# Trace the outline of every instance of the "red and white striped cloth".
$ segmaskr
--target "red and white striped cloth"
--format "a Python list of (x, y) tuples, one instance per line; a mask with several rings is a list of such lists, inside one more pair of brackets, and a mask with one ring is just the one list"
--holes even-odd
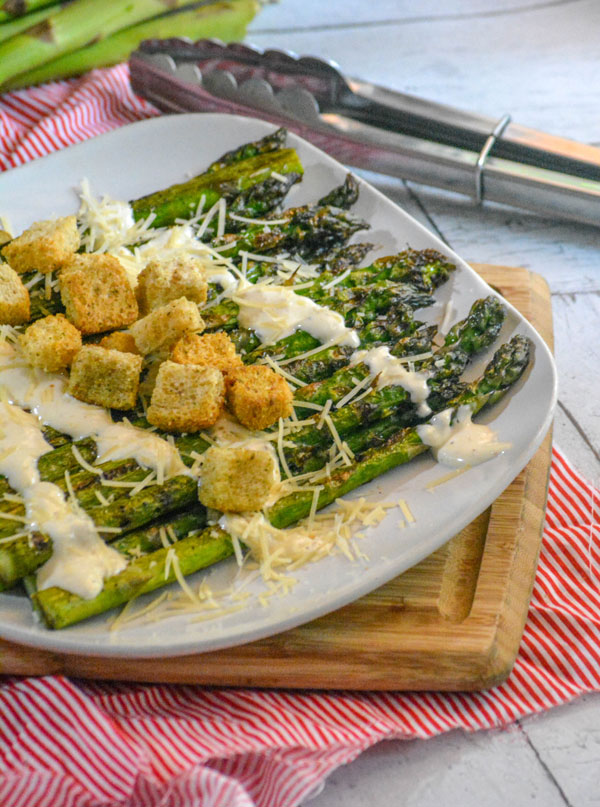
[[(504, 725), (600, 688), (600, 533), (598, 492), (554, 449), (543, 544), (529, 615), (516, 665), (506, 683), (485, 692), (471, 694), (325, 693), (290, 693), (278, 691), (212, 690), (189, 686), (94, 684), (57, 677), (6, 680), (0, 687), (0, 803), (5, 807), (206, 807), (296, 807), (339, 765), (349, 762), (374, 743), (390, 738), (427, 738), (458, 727), (470, 731)], [(131, 121), (156, 115), (155, 109), (131, 94), (124, 65), (73, 80), (0, 97), (0, 166), (8, 168)]]

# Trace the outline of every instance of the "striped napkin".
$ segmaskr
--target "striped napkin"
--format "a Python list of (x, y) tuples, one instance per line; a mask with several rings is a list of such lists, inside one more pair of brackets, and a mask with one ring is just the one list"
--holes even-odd
[[(96, 684), (55, 677), (4, 680), (0, 687), (0, 804), (4, 807), (284, 807), (300, 805), (337, 766), (354, 760), (364, 749), (385, 738), (427, 738), (458, 727), (468, 731), (502, 726), (600, 688), (600, 553), (599, 492), (578, 475), (559, 450), (554, 448), (543, 544), (529, 615), (516, 664), (506, 683), (482, 693), (297, 693), (244, 690), (212, 690), (189, 686)], [(0, 96), (0, 166), (5, 169), (127, 123), (159, 114), (150, 105), (131, 94), (125, 65), (72, 80)]]

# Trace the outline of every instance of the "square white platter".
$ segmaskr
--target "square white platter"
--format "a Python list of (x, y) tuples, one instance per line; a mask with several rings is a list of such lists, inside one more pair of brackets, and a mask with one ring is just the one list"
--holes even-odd
[[(172, 617), (164, 621), (109, 630), (115, 612), (61, 631), (50, 631), (34, 620), (28, 598), (15, 591), (0, 593), (0, 637), (49, 650), (83, 654), (129, 657), (167, 656), (208, 651), (252, 641), (297, 626), (356, 599), (388, 581), (433, 552), (492, 503), (533, 456), (550, 425), (558, 392), (554, 360), (540, 336), (513, 307), (506, 303), (507, 315), (497, 346), (518, 332), (529, 337), (533, 346), (530, 367), (501, 403), (477, 418), (492, 424), (500, 440), (512, 443), (509, 451), (429, 491), (426, 485), (446, 473), (428, 454), (379, 478), (356, 491), (354, 495), (387, 502), (405, 498), (416, 520), (412, 526), (398, 528), (399, 512), (393, 509), (379, 526), (367, 531), (359, 546), (369, 559), (352, 562), (339, 554), (298, 569), (292, 574), (298, 582), (287, 596), (275, 596), (264, 606), (254, 596), (244, 609), (205, 622), (191, 614)], [(128, 201), (199, 173), (223, 152), (273, 131), (272, 125), (253, 119), (216, 114), (191, 114), (160, 117), (132, 124), (0, 175), (0, 214), (7, 217), (14, 233), (20, 232), (36, 220), (71, 214), (78, 209), (77, 191), (83, 178), (88, 178), (94, 193)], [(452, 301), (454, 322), (466, 315), (474, 299), (496, 293), (460, 258), (443, 243), (373, 187), (361, 180), (360, 198), (351, 212), (371, 223), (371, 230), (357, 234), (353, 240), (367, 240), (378, 245), (368, 259), (413, 247), (438, 249), (458, 265), (455, 274), (436, 294), (436, 306), (418, 312), (418, 318), (428, 322), (439, 322), (448, 299)], [(288, 145), (296, 147), (305, 169), (304, 180), (290, 192), (285, 206), (315, 201), (343, 180), (348, 169), (296, 135), (288, 135)], [(192, 583), (207, 575), (215, 591), (229, 585), (238, 571), (233, 559), (193, 576)], [(475, 378), (492, 356), (493, 349), (472, 364), (467, 378)], [(265, 589), (258, 581), (248, 589), (255, 594)]]

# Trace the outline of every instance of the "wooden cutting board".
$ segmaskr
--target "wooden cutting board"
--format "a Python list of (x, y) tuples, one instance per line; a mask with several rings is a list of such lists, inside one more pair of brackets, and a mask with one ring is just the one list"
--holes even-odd
[[(514, 662), (525, 623), (541, 539), (550, 457), (551, 439), (549, 434), (534, 458), (487, 511), (423, 562), (360, 600), (308, 624), (270, 638), (231, 649), (176, 658), (122, 659), (86, 657), (48, 652), (0, 641), (0, 673), (30, 675), (61, 674), (85, 678), (258, 687), (387, 690), (472, 690), (490, 687), (506, 679)], [(549, 292), (544, 279), (523, 269), (479, 265), (475, 268), (528, 318), (552, 348), (552, 321)]]

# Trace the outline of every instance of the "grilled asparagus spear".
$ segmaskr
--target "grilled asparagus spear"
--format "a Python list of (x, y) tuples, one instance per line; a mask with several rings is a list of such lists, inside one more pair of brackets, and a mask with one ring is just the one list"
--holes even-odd
[[(416, 427), (410, 427), (392, 436), (384, 446), (368, 450), (358, 462), (335, 473), (319, 493), (317, 509), (321, 509), (343, 495), (397, 466), (408, 462), (429, 449), (420, 438)], [(528, 338), (516, 336), (498, 350), (487, 367), (481, 379), (471, 384), (457, 396), (450, 406), (455, 409), (463, 405), (469, 405), (473, 414), (501, 399), (512, 385), (518, 380), (526, 368), (529, 361), (530, 346)], [(268, 516), (273, 525), (281, 528), (292, 524), (309, 514), (313, 498), (313, 491), (293, 493), (282, 498), (269, 509)]]
[[(33, 593), (35, 604), (50, 628), (62, 628), (103, 612), (122, 604), (141, 594), (152, 591), (174, 580), (176, 576), (174, 562), (178, 564), (182, 574), (188, 574), (213, 564), (233, 553), (231, 538), (219, 527), (215, 526), (181, 539), (168, 549), (164, 548), (132, 560), (122, 572), (106, 580), (103, 590), (97, 597), (87, 600), (55, 587)], [(404, 430), (390, 438), (383, 446), (367, 451), (361, 459), (352, 466), (334, 474), (319, 494), (318, 509), (394, 467), (404, 464), (428, 449), (414, 428)], [(473, 383), (453, 401), (453, 407), (467, 405), (475, 413), (499, 400), (521, 375), (527, 365), (529, 357), (529, 344), (527, 339), (517, 336), (498, 350), (479, 381)], [(313, 498), (313, 492), (295, 493), (281, 499), (269, 510), (269, 519), (274, 526), (286, 527), (309, 514)], [(170, 552), (171, 564), (167, 565)]]

